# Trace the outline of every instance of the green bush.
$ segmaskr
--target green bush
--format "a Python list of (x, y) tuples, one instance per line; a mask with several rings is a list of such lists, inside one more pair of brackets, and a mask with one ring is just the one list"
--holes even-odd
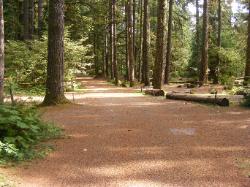
[[(47, 64), (47, 36), (45, 35), (42, 40), (23, 41), (19, 41), (11, 40), (6, 41), (6, 53), (5, 57), (6, 67), (6, 72), (5, 76), (7, 81), (7, 85), (15, 85), (15, 92), (17, 93), (21, 92), (22, 94), (24, 90), (28, 90), (35, 94), (43, 94), (45, 89), (46, 76)], [(89, 62), (92, 62), (92, 53), (90, 53), (92, 46), (90, 45), (83, 45), (83, 42), (87, 39), (83, 39), (78, 41), (74, 41), (69, 38), (68, 33), (66, 28), (64, 44), (65, 42), (65, 54), (64, 58), (65, 64), (65, 80), (66, 82), (70, 81), (75, 78), (75, 74), (77, 69), (81, 69), (86, 66)]]
[(0, 160), (2, 163), (8, 160), (18, 161), (23, 160), (31, 159), (37, 156), (42, 150), (37, 149), (36, 146), (40, 142), (52, 138), (56, 138), (61, 136), (61, 131), (59, 128), (41, 121), (40, 117), (37, 111), (34, 107), (22, 106), (18, 106), (0, 105)]
[(231, 89), (233, 86), (234, 82), (236, 78), (242, 76), (242, 72), (244, 72), (244, 63), (240, 54), (236, 51), (232, 49), (227, 49), (221, 48), (218, 52), (220, 60), (220, 66), (219, 64), (220, 73), (219, 77), (220, 81), (222, 84), (227, 86)]

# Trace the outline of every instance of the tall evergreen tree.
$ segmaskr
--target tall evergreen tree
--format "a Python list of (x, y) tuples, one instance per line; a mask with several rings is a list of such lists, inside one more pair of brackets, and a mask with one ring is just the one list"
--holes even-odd
[(4, 98), (4, 94), (3, 96), (4, 90), (4, 25), (3, 8), (3, 0), (0, 0), (0, 103), (2, 103)]
[(202, 41), (202, 53), (200, 67), (200, 74), (199, 81), (201, 86), (207, 83), (208, 79), (208, 17), (208, 0), (204, 0), (203, 11), (203, 23), (202, 36), (203, 34)]
[(196, 33), (195, 38), (196, 38), (195, 42), (195, 46), (196, 50), (195, 48), (196, 58), (196, 62), (195, 60), (197, 67), (197, 69), (200, 69), (200, 20), (199, 5), (199, 0), (196, 0)]
[(23, 12), (23, 22), (24, 26), (23, 33), (23, 39), (26, 40), (30, 39), (29, 30), (29, 0), (24, 0), (23, 9), (24, 9)]
[(129, 70), (130, 86), (133, 86), (134, 84), (134, 55), (133, 38), (133, 23), (132, 16), (133, 18), (132, 5), (132, 0), (128, 0), (127, 14), (128, 16), (128, 50), (129, 66)]
[(114, 32), (113, 25), (114, 27), (113, 22), (113, 0), (109, 0), (109, 35), (110, 33), (109, 42), (109, 47), (110, 53), (109, 51), (110, 56), (109, 54), (110, 60), (110, 77), (113, 81), (114, 77), (114, 68), (113, 70), (114, 64), (113, 66), (114, 62), (114, 50), (113, 46), (114, 48), (113, 40), (114, 42), (113, 37), (114, 35), (113, 30)]
[(128, 30), (129, 32), (128, 25), (128, 2), (129, 1), (125, 0), (125, 21), (124, 19), (126, 27), (125, 32), (125, 49), (126, 47), (125, 51), (127, 52), (125, 52), (126, 58), (125, 56), (126, 61), (125, 68), (126, 74), (125, 78), (127, 82), (128, 81), (130, 80), (129, 67), (129, 63), (128, 48), (128, 38), (129, 34)]
[(23, 38), (25, 40), (29, 40), (33, 39), (34, 29), (34, 15), (35, 7), (34, 0), (24, 0), (24, 4), (23, 6), (24, 10), (23, 21), (24, 27), (23, 31), (24, 29)]
[(63, 103), (67, 102), (67, 101), (64, 95), (64, 0), (49, 0), (49, 6), (48, 39), (48, 59), (47, 72), (46, 93), (44, 103), (46, 105), (51, 105)]
[(43, 28), (43, 0), (38, 0), (38, 36), (41, 37), (42, 36)]
[(163, 67), (164, 49), (164, 33), (165, 23), (164, 25), (165, 19), (165, 13), (166, 5), (165, 0), (158, 0), (158, 6), (157, 11), (158, 9), (157, 16), (157, 28), (156, 47), (156, 54), (155, 59), (154, 70), (153, 75), (154, 73), (153, 82), (153, 87), (156, 89), (161, 89), (162, 87), (162, 81)]
[(138, 53), (139, 51), (138, 58), (138, 80), (139, 82), (143, 82), (142, 79), (142, 57), (143, 41), (143, 0), (139, 0), (139, 12), (138, 10), (139, 18), (139, 34), (138, 32), (139, 36), (139, 48)]
[(169, 13), (168, 24), (168, 28), (167, 45), (167, 49), (166, 60), (165, 73), (165, 77), (164, 82), (165, 84), (169, 84), (170, 74), (171, 57), (172, 38), (172, 29), (173, 13), (173, 5), (174, 1), (173, 0), (169, 0)]
[(143, 34), (142, 51), (142, 69), (143, 83), (146, 85), (144, 86), (148, 86), (150, 85), (149, 76), (149, 41), (150, 37), (149, 36), (150, 32), (149, 23), (149, 5), (148, 0), (144, 0), (144, 5), (143, 12), (144, 10), (143, 25)]
[[(222, 11), (221, 2), (222, 4), (221, 0), (218, 0), (218, 12), (217, 10), (218, 18), (218, 24), (217, 39), (217, 46), (219, 50), (221, 47), (221, 40), (222, 24)], [(219, 69), (220, 59), (218, 54), (217, 56), (216, 63), (214, 68), (215, 70), (214, 74), (213, 81), (214, 84), (218, 84), (219, 82)]]
[(247, 45), (246, 60), (245, 75), (245, 81), (248, 85), (249, 84), (250, 76), (250, 0), (248, 3), (248, 34)]
[(116, 0), (112, 0), (112, 26), (113, 24), (112, 29), (113, 29), (112, 34), (113, 34), (112, 38), (113, 42), (112, 40), (113, 55), (112, 53), (113, 57), (113, 68), (114, 74), (115, 84), (118, 85), (118, 73), (117, 56), (117, 42), (116, 25)]

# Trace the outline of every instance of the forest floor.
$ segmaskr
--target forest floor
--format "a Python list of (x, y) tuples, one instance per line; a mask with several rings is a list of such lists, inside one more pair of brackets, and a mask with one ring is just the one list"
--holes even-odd
[(80, 81), (85, 85), (85, 93), (75, 99), (75, 104), (43, 108), (43, 118), (48, 121), (54, 122), (65, 129), (66, 138), (51, 142), (55, 147), (55, 151), (43, 160), (37, 160), (12, 168), (2, 169), (0, 171), (8, 174), (18, 182), (16, 186), (27, 187), (35, 187), (94, 186), (149, 187), (168, 186), (199, 187), (203, 186), (214, 187), (250, 187), (250, 110), (235, 106), (226, 108), (177, 101), (167, 100), (162, 97), (157, 98), (143, 95), (134, 89), (116, 87), (103, 80), (97, 80), (90, 78), (84, 78)]

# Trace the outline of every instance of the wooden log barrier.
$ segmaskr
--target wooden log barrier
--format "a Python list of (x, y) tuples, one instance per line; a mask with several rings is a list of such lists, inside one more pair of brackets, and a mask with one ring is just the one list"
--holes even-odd
[(166, 96), (167, 99), (179, 100), (190, 101), (204, 103), (208, 103), (215, 104), (221, 106), (229, 106), (230, 102), (229, 103), (229, 99), (225, 98), (219, 98), (215, 96), (216, 97), (206, 96), (192, 95), (182, 94), (178, 94), (168, 93)]

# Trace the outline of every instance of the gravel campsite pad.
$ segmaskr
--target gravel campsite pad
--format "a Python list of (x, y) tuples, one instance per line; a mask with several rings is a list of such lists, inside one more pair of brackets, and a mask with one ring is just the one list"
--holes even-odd
[(94, 186), (149, 187), (167, 186), (196, 187), (206, 186), (231, 187), (250, 187), (250, 179), (239, 165), (237, 160), (245, 160), (250, 157), (250, 110), (238, 107), (223, 108), (180, 101), (167, 100), (163, 98), (156, 98), (138, 93), (134, 89), (115, 87), (102, 80), (97, 80), (85, 77), (82, 81), (86, 88), (85, 93), (75, 99), (76, 104), (45, 108), (43, 118), (48, 121), (54, 122), (65, 129), (66, 138), (54, 141), (55, 149), (47, 158), (9, 169), (3, 169), (17, 180), (17, 186), (30, 187)]

